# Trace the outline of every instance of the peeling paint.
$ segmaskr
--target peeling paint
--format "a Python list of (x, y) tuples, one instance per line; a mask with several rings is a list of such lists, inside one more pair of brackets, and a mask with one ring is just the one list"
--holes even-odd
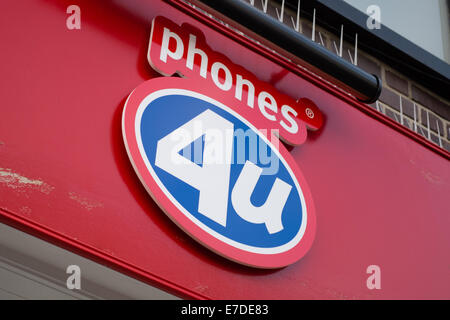
[(46, 194), (49, 194), (54, 188), (41, 180), (35, 179), (31, 179), (14, 172), (10, 169), (0, 168), (0, 183), (5, 185), (9, 188), (18, 190), (19, 191), (24, 191), (28, 189), (34, 189)]
[[(439, 185), (443, 184), (447, 184), (442, 178), (424, 169), (420, 168), (418, 168), (420, 171), (420, 173), (428, 182)], [(417, 166), (417, 162), (412, 159), (409, 160), (409, 161), (412, 165)]]
[(85, 198), (86, 197), (82, 197), (73, 192), (69, 192), (69, 198), (75, 201), (81, 205), (84, 208), (89, 211), (90, 211), (95, 208), (103, 207), (103, 203)]
[(420, 171), (425, 178), (425, 179), (434, 184), (442, 184), (443, 182), (441, 178), (431, 173), (424, 170)]
[(200, 293), (204, 293), (210, 288), (206, 285), (199, 284), (194, 287), (194, 291), (196, 291)]
[(23, 206), (18, 210), (22, 213), (26, 215), (31, 215), (32, 211), (33, 210), (29, 207), (27, 206)]
[(115, 256), (114, 252), (108, 249), (103, 249), (103, 251), (111, 256)]
[(360, 300), (366, 296), (362, 295), (358, 295), (348, 294), (335, 288), (324, 285), (310, 279), (295, 280), (291, 278), (288, 279), (298, 282), (300, 286), (302, 286), (304, 291), (312, 294), (314, 298), (321, 297), (328, 297), (332, 299), (347, 300)]

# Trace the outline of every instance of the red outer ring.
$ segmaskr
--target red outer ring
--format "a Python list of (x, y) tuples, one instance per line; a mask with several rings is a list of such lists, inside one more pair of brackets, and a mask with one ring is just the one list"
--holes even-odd
[(122, 129), (125, 145), (132, 164), (143, 185), (155, 201), (168, 216), (173, 221), (190, 236), (214, 252), (231, 260), (249, 266), (261, 268), (278, 268), (286, 266), (295, 262), (304, 256), (311, 247), (315, 234), (316, 224), (315, 211), (311, 194), (304, 177), (294, 160), (281, 142), (279, 146), (279, 152), (286, 161), (294, 174), (303, 193), (307, 211), (307, 226), (302, 238), (294, 247), (285, 252), (273, 254), (263, 254), (250, 252), (242, 250), (225, 243), (206, 232), (186, 217), (168, 198), (158, 185), (147, 168), (138, 148), (135, 131), (135, 119), (138, 108), (143, 99), (153, 92), (164, 89), (182, 89), (196, 92), (210, 97), (239, 112), (243, 117), (257, 128), (264, 128), (263, 124), (268, 124), (261, 116), (256, 117), (254, 113), (252, 117), (242, 106), (236, 106), (236, 101), (230, 99), (228, 95), (213, 87), (205, 88), (204, 84), (200, 85), (186, 79), (169, 77), (148, 80), (137, 87), (129, 96), (125, 104), (122, 120)]

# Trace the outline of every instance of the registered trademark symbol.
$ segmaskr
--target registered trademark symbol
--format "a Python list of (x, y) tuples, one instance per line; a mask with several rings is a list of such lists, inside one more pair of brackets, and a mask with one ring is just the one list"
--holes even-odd
[(310, 118), (314, 118), (314, 113), (310, 108), (306, 108), (305, 112), (308, 117)]

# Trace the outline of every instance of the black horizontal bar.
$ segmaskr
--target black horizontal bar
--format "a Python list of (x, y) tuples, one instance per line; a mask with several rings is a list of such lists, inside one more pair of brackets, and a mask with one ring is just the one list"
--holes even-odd
[(314, 42), (275, 19), (265, 14), (244, 1), (238, 0), (194, 0), (195, 3), (208, 7), (220, 14), (220, 16), (232, 24), (238, 24), (246, 28), (266, 42), (270, 42), (283, 50), (289, 57), (310, 68), (316, 73), (346, 90), (362, 102), (371, 103), (377, 100), (381, 92), (381, 82), (376, 75), (370, 74), (332, 53), (322, 46)]

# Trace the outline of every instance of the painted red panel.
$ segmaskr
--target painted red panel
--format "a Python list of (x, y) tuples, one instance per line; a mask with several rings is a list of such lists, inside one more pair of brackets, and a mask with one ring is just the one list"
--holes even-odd
[[(349, 298), (450, 298), (450, 217), (448, 207), (450, 188), (449, 153), (441, 153), (419, 138), (410, 136), (386, 119), (375, 119), (374, 112), (306, 74), (301, 77), (302, 72), (277, 58), (269, 58), (267, 51), (255, 52), (256, 45), (229, 38), (224, 31), (206, 25), (168, 3), (148, 0), (120, 2), (35, 0), (31, 1), (4, 1), (0, 3), (1, 64), (0, 107), (0, 206), (1, 220), (139, 278), (183, 296), (198, 298), (280, 298), (291, 299), (314, 298), (330, 299)], [(146, 57), (151, 20), (156, 15), (168, 17), (178, 24), (191, 23), (204, 33), (209, 46), (246, 67), (259, 78), (294, 98), (305, 97), (314, 101), (327, 118), (320, 132), (308, 133), (307, 143), (291, 151), (309, 184), (316, 205), (317, 225), (316, 239), (309, 253), (297, 263), (283, 269), (267, 271), (257, 270), (230, 262), (207, 250), (178, 229), (149, 197), (128, 160), (121, 134), (121, 115), (126, 97), (133, 89), (146, 80), (158, 76), (148, 64)], [(66, 25), (66, 7), (76, 3), (81, 7), (82, 30), (67, 30)], [(382, 290), (368, 290), (366, 268), (373, 264), (380, 265), (382, 274)]]

